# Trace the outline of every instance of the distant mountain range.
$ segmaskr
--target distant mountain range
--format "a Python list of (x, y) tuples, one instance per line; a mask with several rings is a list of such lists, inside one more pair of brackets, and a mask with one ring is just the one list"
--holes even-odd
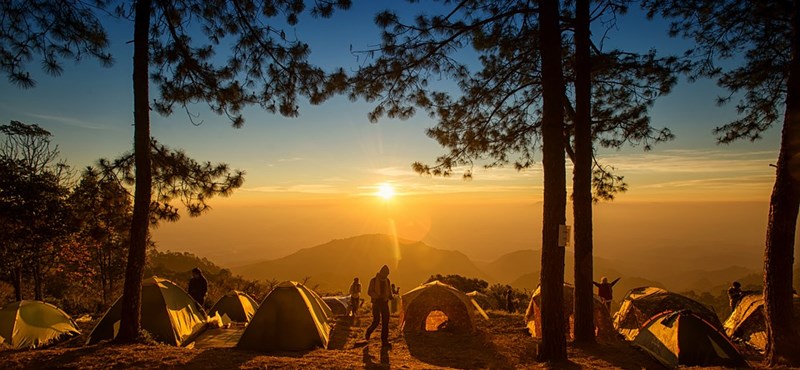
[[(365, 290), (368, 281), (382, 265), (387, 264), (392, 271), (390, 279), (404, 290), (415, 287), (434, 274), (455, 274), (483, 279), (493, 283), (508, 284), (518, 288), (533, 289), (538, 285), (541, 250), (522, 250), (509, 253), (491, 262), (475, 262), (461, 252), (436, 248), (425, 243), (395, 239), (387, 235), (374, 234), (334, 240), (324, 244), (300, 250), (282, 258), (258, 262), (232, 269), (236, 273), (251, 279), (301, 280), (306, 277), (323, 292), (346, 291), (354, 277), (360, 277)], [(629, 289), (646, 285), (657, 286), (676, 291), (693, 290), (697, 292), (724, 290), (733, 280), (746, 278), (749, 283), (759, 271), (753, 268), (737, 266), (715, 269), (702, 269), (702, 259), (684, 250), (677, 262), (663, 256), (664, 250), (658, 250), (651, 259), (640, 263), (645, 251), (639, 250), (638, 254), (628, 260), (594, 257), (594, 271), (597, 282), (602, 275), (611, 279), (622, 278), (615, 288), (615, 296), (620, 297)], [(565, 259), (565, 281), (572, 282), (573, 254), (568, 249)], [(689, 263), (690, 259), (699, 263)], [(708, 265), (718, 266), (716, 262)]]
[(391, 268), (390, 280), (404, 290), (413, 288), (426, 280), (432, 274), (455, 274), (486, 279), (486, 275), (462, 252), (437, 249), (421, 242), (397, 240), (387, 235), (374, 234), (334, 240), (318, 246), (303, 249), (284, 257), (235, 268), (233, 272), (240, 274), (245, 278), (258, 279), (301, 280), (306, 277), (310, 277), (310, 285), (319, 285), (318, 290), (327, 292), (346, 291), (354, 277), (359, 277), (365, 290), (368, 282), (384, 264)]

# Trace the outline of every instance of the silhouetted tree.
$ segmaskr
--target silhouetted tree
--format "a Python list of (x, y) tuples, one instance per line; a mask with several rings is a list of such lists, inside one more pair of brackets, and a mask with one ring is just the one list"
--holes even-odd
[[(417, 162), (412, 167), (421, 174), (449, 176), (455, 171), (463, 171), (464, 178), (471, 178), (473, 166), (496, 167), (512, 165), (519, 171), (533, 166), (536, 153), (541, 147), (541, 99), (542, 95), (540, 45), (536, 36), (538, 16), (535, 4), (465, 1), (452, 3), (452, 10), (441, 15), (425, 15), (417, 17), (414, 24), (405, 24), (392, 12), (383, 12), (376, 17), (377, 24), (384, 29), (381, 48), (365, 51), (367, 57), (379, 54), (378, 58), (361, 68), (355, 78), (351, 99), (361, 96), (378, 104), (369, 117), (374, 121), (385, 115), (396, 118), (407, 118), (415, 112), (415, 107), (423, 108), (439, 122), (426, 133), (449, 151), (430, 165)], [(674, 57), (660, 58), (652, 51), (642, 54), (616, 50), (605, 51), (589, 41), (593, 62), (590, 70), (595, 89), (589, 89), (592, 99), (589, 148), (576, 152), (570, 139), (575, 133), (575, 96), (566, 88), (563, 96), (566, 112), (564, 133), (565, 149), (575, 163), (584, 152), (588, 157), (589, 208), (593, 199), (613, 199), (614, 194), (628, 188), (622, 178), (597, 161), (591, 144), (594, 140), (604, 147), (619, 147), (626, 144), (641, 145), (647, 150), (652, 144), (673, 138), (669, 130), (652, 129), (647, 113), (655, 98), (669, 91), (675, 82), (674, 70), (681, 65)], [(434, 91), (428, 85), (430, 79), (442, 75), (455, 80), (462, 94), (457, 100), (448, 92)], [(601, 2), (593, 12), (591, 19), (611, 18), (625, 10), (626, 1)], [(564, 69), (566, 82), (575, 83), (574, 49), (565, 37)], [(481, 69), (476, 72), (469, 71), (471, 66), (458, 52), (471, 46), (478, 56)], [(584, 225), (591, 225), (591, 213), (584, 214), (588, 219), (576, 223), (576, 238), (585, 244), (578, 234), (586, 235)], [(563, 29), (572, 31), (575, 22), (571, 13), (565, 11)], [(591, 271), (585, 274), (589, 289), (585, 289), (591, 302)], [(575, 180), (585, 179), (585, 172)]]
[(129, 236), (132, 207), (130, 195), (121, 183), (110, 177), (103, 177), (100, 171), (90, 166), (83, 173), (79, 184), (74, 188), (69, 200), (76, 218), (79, 222), (77, 240), (88, 252), (100, 284), (103, 305), (107, 307), (113, 298), (116, 284), (124, 275), (125, 263), (127, 255), (127, 248), (130, 243)]
[(768, 340), (766, 362), (772, 366), (783, 362), (800, 366), (800, 340), (793, 330), (792, 303), (792, 269), (797, 218), (800, 205), (800, 69), (800, 1), (793, 0), (756, 2), (740, 0), (701, 0), (689, 2), (673, 0), (650, 0), (643, 3), (650, 16), (659, 14), (672, 21), (669, 34), (693, 39), (697, 43), (686, 54), (697, 59), (691, 78), (709, 77), (717, 80), (718, 85), (729, 90), (731, 94), (718, 99), (719, 104), (728, 102), (736, 93), (744, 93), (737, 104), (739, 118), (715, 129), (719, 143), (728, 143), (740, 139), (756, 140), (780, 118), (780, 109), (784, 110), (781, 142), (776, 167), (776, 178), (771, 197), (766, 240), (764, 270), (764, 293)]
[[(119, 4), (113, 10), (115, 14), (133, 20), (133, 65), (135, 190), (129, 252), (124, 288), (119, 341), (129, 341), (136, 337), (140, 328), (140, 286), (145, 260), (151, 198), (150, 130), (149, 113), (150, 109), (149, 82), (151, 76), (159, 90), (159, 97), (152, 102), (154, 108), (163, 115), (170, 115), (176, 105), (188, 111), (192, 103), (207, 102), (212, 111), (228, 117), (236, 128), (244, 123), (240, 110), (249, 105), (256, 105), (285, 116), (298, 116), (297, 95), (308, 97), (312, 104), (320, 103), (343, 85), (344, 76), (341, 72), (330, 75), (308, 63), (309, 47), (304, 43), (287, 37), (287, 32), (266, 22), (279, 16), (285, 17), (285, 25), (294, 26), (306, 8), (305, 0), (265, 1), (136, 0)], [(110, 12), (111, 2), (97, 0), (90, 4), (80, 1), (65, 1), (54, 4), (44, 1), (3, 1), (0, 46), (3, 69), (12, 81), (25, 88), (34, 85), (24, 68), (25, 64), (38, 54), (45, 59), (45, 69), (55, 73), (60, 72), (60, 58), (80, 59), (86, 53), (108, 63), (112, 58), (105, 52), (108, 45), (106, 33), (97, 17), (97, 13)], [(329, 17), (335, 8), (348, 8), (351, 0), (314, 0), (310, 13), (315, 16)], [(216, 52), (224, 44), (230, 52), (227, 59), (216, 58)], [(200, 31), (204, 36), (192, 39), (191, 33)]]
[[(148, 177), (153, 188), (149, 190), (146, 214), (142, 255), (139, 256), (137, 241), (132, 241), (129, 249), (123, 293), (122, 312), (126, 312), (126, 305), (133, 305), (130, 309), (137, 309), (131, 315), (136, 316), (135, 321), (127, 324), (135, 327), (135, 334), (120, 337), (121, 331), (116, 340), (124, 342), (138, 337), (139, 313), (141, 294), (141, 281), (144, 271), (145, 258), (149, 237), (149, 225), (156, 225), (161, 221), (177, 221), (180, 215), (179, 210), (172, 202), (177, 200), (182, 203), (190, 216), (198, 216), (209, 210), (208, 200), (215, 196), (228, 196), (237, 188), (241, 186), (244, 180), (244, 173), (240, 171), (230, 172), (227, 164), (198, 163), (180, 150), (172, 150), (152, 139), (148, 143)], [(101, 159), (99, 165), (104, 175), (113, 178), (116, 182), (135, 186), (133, 219), (132, 224), (136, 222), (136, 196), (141, 193), (141, 181), (140, 167), (138, 162), (140, 149), (127, 153), (112, 161)], [(134, 273), (138, 275), (136, 282), (136, 292), (130, 293), (129, 281)], [(136, 225), (132, 225), (130, 238), (133, 239)], [(126, 295), (134, 302), (127, 302)], [(130, 315), (126, 320), (135, 320)]]
[(559, 361), (566, 360), (566, 338), (563, 330), (565, 318), (563, 308), (564, 258), (564, 246), (559, 244), (559, 225), (566, 225), (566, 191), (564, 147), (564, 110), (563, 99), (565, 91), (561, 59), (562, 50), (559, 17), (559, 0), (544, 0), (539, 3), (540, 26), (538, 35), (541, 48), (542, 107), (542, 159), (544, 182), (541, 276), (542, 310), (541, 314), (542, 328), (542, 340), (539, 344), (538, 357), (539, 361)]
[(51, 133), (37, 125), (29, 125), (14, 120), (7, 125), (0, 126), (0, 132), (4, 137), (0, 145), (0, 159), (3, 169), (3, 177), (0, 181), (0, 214), (4, 222), (2, 246), (5, 264), (11, 275), (17, 298), (22, 298), (21, 286), (23, 272), (27, 271), (33, 279), (35, 300), (43, 300), (43, 275), (55, 260), (58, 250), (56, 244), (68, 237), (71, 232), (71, 219), (68, 206), (65, 201), (68, 192), (67, 179), (67, 166), (58, 160), (59, 151), (57, 146), (51, 145)]
[(426, 283), (436, 280), (454, 287), (462, 292), (467, 293), (474, 291), (485, 292), (489, 285), (487, 281), (476, 278), (470, 278), (455, 274), (451, 274), (445, 275), (437, 274), (435, 275), (431, 275), (426, 281)]
[(573, 178), (573, 217), (575, 225), (574, 268), (574, 341), (579, 342), (594, 342), (595, 333), (593, 314), (594, 303), (592, 282), (593, 278), (592, 190), (592, 160), (594, 153), (592, 142), (591, 101), (591, 71), (592, 63), (590, 57), (590, 0), (576, 0), (574, 25), (575, 73), (574, 159)]

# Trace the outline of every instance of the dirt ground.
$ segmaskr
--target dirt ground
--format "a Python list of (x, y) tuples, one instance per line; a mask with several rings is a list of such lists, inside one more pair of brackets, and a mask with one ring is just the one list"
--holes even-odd
[(102, 343), (90, 346), (81, 346), (91, 329), (91, 323), (82, 324), (82, 335), (53, 348), (19, 351), (7, 350), (0, 352), (0, 369), (119, 369), (126, 368), (149, 369), (252, 369), (297, 368), (340, 369), (364, 368), (369, 369), (437, 369), (442, 368), (475, 369), (480, 368), (503, 369), (521, 368), (598, 369), (608, 368), (631, 369), (661, 369), (658, 363), (623, 342), (602, 343), (585, 348), (568, 347), (570, 362), (549, 365), (535, 362), (536, 341), (528, 335), (521, 314), (509, 314), (501, 312), (489, 312), (490, 321), (478, 317), (476, 333), (471, 335), (456, 334), (444, 331), (405, 336), (396, 328), (397, 318), (393, 316), (390, 338), (392, 349), (381, 348), (378, 330), (369, 342), (364, 341), (363, 334), (371, 319), (365, 317), (353, 324), (346, 318), (336, 322), (327, 351), (321, 348), (302, 352), (264, 353), (225, 348), (182, 348), (163, 345), (114, 345)]

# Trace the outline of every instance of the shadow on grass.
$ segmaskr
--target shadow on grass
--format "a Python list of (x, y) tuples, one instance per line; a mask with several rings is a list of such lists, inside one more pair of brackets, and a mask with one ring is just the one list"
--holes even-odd
[(437, 366), (465, 369), (478, 368), (511, 368), (509, 361), (504, 355), (499, 352), (494, 344), (482, 330), (474, 333), (459, 333), (443, 331), (429, 332), (417, 332), (406, 330), (404, 336), (411, 356), (423, 362)]
[(352, 328), (353, 319), (349, 317), (340, 317), (337, 321), (334, 327), (331, 332), (331, 335), (328, 346), (328, 349), (336, 350), (344, 348), (349, 338)]
[(601, 341), (597, 343), (587, 344), (582, 344), (572, 343), (569, 345), (581, 351), (584, 356), (598, 358), (610, 364), (616, 368), (625, 369), (640, 369), (644, 368), (651, 369), (665, 369), (665, 367), (651, 357), (631, 346), (629, 343), (622, 340), (614, 339), (616, 340)]
[(179, 369), (218, 368), (216, 369), (229, 368), (234, 369), (240, 367), (252, 359), (263, 354), (259, 352), (239, 350), (232, 348), (209, 348), (200, 350), (201, 352), (189, 361), (174, 368)]
[(364, 364), (365, 369), (390, 369), (389, 350), (391, 350), (387, 347), (381, 347), (380, 352), (379, 359), (377, 364), (374, 359), (374, 356), (370, 354), (370, 348), (367, 344), (363, 350), (362, 360)]

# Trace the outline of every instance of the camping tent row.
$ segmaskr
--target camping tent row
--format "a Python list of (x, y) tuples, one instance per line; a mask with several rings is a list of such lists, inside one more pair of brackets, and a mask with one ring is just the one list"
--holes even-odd
[[(249, 322), (236, 347), (257, 350), (301, 350), (318, 346), (327, 347), (331, 329), (328, 319), (334, 315), (317, 294), (300, 283), (287, 281), (277, 285), (259, 306), (251, 297), (242, 292), (234, 291), (221, 298), (211, 309), (212, 313), (233, 321)], [(142, 328), (150, 333), (159, 342), (181, 346), (191, 343), (206, 327), (208, 319), (202, 307), (181, 288), (169, 280), (154, 277), (144, 280), (142, 286)], [(91, 344), (116, 337), (119, 329), (121, 302), (119, 298), (100, 321), (90, 335), (87, 344)]]
[(747, 365), (744, 359), (725, 334), (717, 316), (712, 310), (702, 304), (687, 297), (655, 287), (644, 287), (631, 290), (624, 299), (619, 311), (614, 316), (614, 328), (635, 346), (647, 353), (667, 367), (690, 366), (716, 366), (735, 367)]
[[(724, 328), (727, 335), (732, 338), (739, 340), (761, 351), (765, 351), (767, 343), (767, 338), (764, 311), (764, 300), (762, 294), (750, 294), (743, 297), (724, 324)], [(800, 319), (800, 295), (794, 295), (793, 300), (793, 316)], [(793, 320), (794, 331), (800, 334), (800, 320)]]
[(6, 305), (0, 311), (0, 347), (10, 347), (16, 349), (31, 349), (49, 346), (80, 334), (75, 321), (62, 310), (51, 304), (33, 300), (23, 300)]

